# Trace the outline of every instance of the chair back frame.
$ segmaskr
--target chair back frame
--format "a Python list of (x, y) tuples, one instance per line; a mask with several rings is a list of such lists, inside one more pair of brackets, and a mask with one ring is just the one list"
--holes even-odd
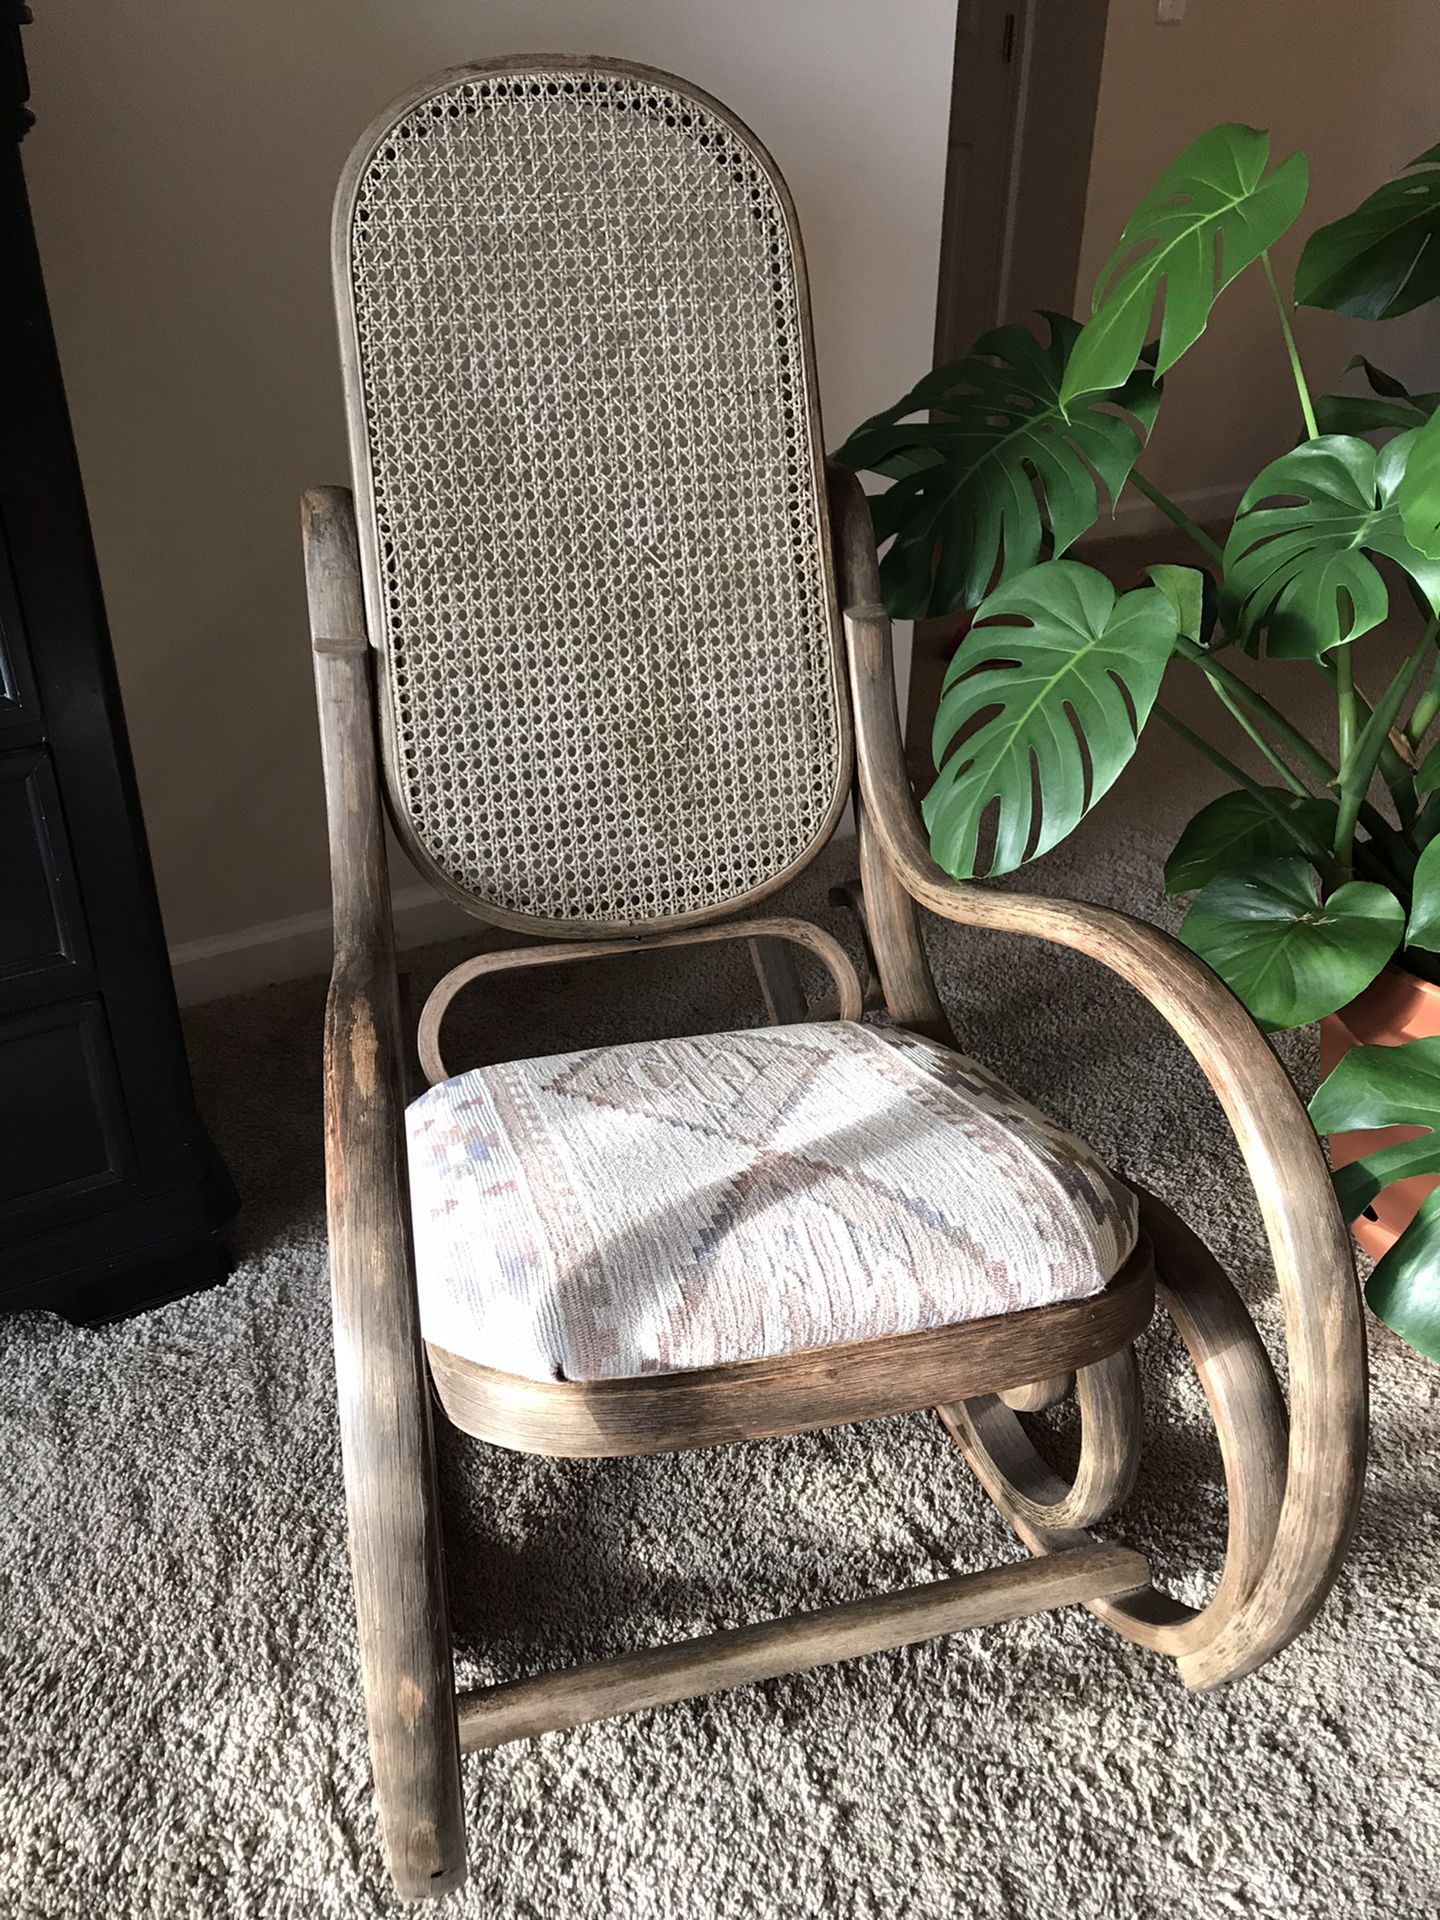
[[(854, 751), (841, 622), (832, 553), (823, 443), (804, 252), (792, 198), (770, 154), (733, 113), (689, 82), (636, 63), (569, 55), (508, 57), (456, 68), (413, 87), (378, 116), (351, 153), (337, 192), (332, 235), (332, 261), (368, 632), (376, 660), (380, 715), (380, 741), (388, 811), (397, 836), (416, 868), (449, 899), (484, 921), (522, 932), (566, 940), (657, 933), (712, 921), (745, 911), (795, 878), (827, 844), (850, 799)], [(512, 75), (515, 85), (582, 87), (624, 81), (655, 90), (717, 123), (772, 193), (787, 256), (779, 265), (793, 306), (793, 353), (803, 391), (793, 397), (807, 443), (808, 505), (814, 549), (806, 558), (822, 588), (813, 601), (824, 626), (824, 696), (833, 775), (823, 806), (813, 806), (813, 830), (784, 862), (754, 876), (754, 883), (679, 911), (597, 917), (521, 911), (457, 882), (425, 841), (402, 776), (402, 726), (388, 651), (391, 625), (384, 584), (373, 458), (352, 261), (357, 204), (371, 161), (417, 109), (457, 91), (495, 82)]]

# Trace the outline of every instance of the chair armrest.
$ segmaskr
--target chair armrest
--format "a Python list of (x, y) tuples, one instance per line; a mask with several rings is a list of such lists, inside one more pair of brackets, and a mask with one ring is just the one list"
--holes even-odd
[(328, 810), (335, 918), (335, 958), (325, 1022), (325, 1147), (332, 1309), (349, 1540), (375, 1785), (387, 1860), (401, 1895), (441, 1894), (464, 1880), (465, 1849), (455, 1696), (428, 1390), (414, 1281), (404, 1134), (405, 1078), (376, 741), (370, 650), (366, 639), (352, 500), (346, 489), (322, 489), (304, 495), (302, 521)]
[(947, 920), (1042, 938), (1086, 954), (1126, 980), (1160, 1013), (1200, 1065), (1229, 1121), (1253, 1182), (1281, 1293), (1290, 1369), (1291, 1424), (1286, 1489), (1274, 1545), (1260, 1581), (1211, 1644), (1182, 1664), (1192, 1685), (1254, 1667), (1294, 1636), (1316, 1612), (1340, 1568), (1358, 1509), (1368, 1435), (1364, 1328), (1350, 1242), (1319, 1143), (1285, 1071), (1246, 1011), (1212, 971), (1167, 933), (1111, 909), (956, 882), (933, 860), (905, 770), (895, 698), (888, 617), (879, 603), (869, 519), (862, 498), (842, 536), (844, 585), (864, 595), (845, 612), (861, 789), (872, 829), (889, 868), (916, 901)]

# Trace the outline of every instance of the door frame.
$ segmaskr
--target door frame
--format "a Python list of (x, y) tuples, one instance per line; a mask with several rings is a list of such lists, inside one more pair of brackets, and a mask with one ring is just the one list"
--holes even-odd
[[(991, 325), (1024, 318), (1017, 305), (1076, 309), (1085, 198), (1099, 101), (1105, 34), (1111, 0), (1014, 0), (1016, 48), (1006, 161), (1005, 208)], [(918, 793), (923, 793), (935, 779), (929, 740), (953, 644), (956, 616), (914, 622), (907, 680), (905, 739), (907, 768)], [(960, 357), (968, 342), (947, 353), (946, 301), (949, 295), (957, 211), (947, 168), (937, 292), (935, 359)], [(1057, 248), (1038, 215), (1062, 197), (1067, 204), (1066, 246)], [(1058, 125), (1057, 101), (1065, 107), (1061, 142), (1027, 140), (1032, 115), (1040, 111), (1053, 137)], [(951, 120), (946, 117), (947, 150), (951, 144)]]

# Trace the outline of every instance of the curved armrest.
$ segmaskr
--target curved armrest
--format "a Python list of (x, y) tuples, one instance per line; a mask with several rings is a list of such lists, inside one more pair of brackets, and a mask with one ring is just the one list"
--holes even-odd
[(854, 966), (842, 945), (822, 929), (799, 919), (771, 917), (675, 930), (647, 937), (579, 941), (506, 949), (471, 957), (449, 970), (433, 988), (422, 1009), (418, 1029), (418, 1046), (421, 1068), (430, 1087), (450, 1077), (439, 1048), (440, 1024), (457, 993), (476, 978), (501, 972), (536, 968), (647, 951), (736, 940), (788, 942), (809, 950), (825, 964), (838, 991), (838, 1020), (860, 1021), (864, 1008), (863, 988)]
[(335, 957), (325, 1025), (326, 1179), (334, 1337), (350, 1551), (375, 1784), (387, 1861), (402, 1896), (441, 1894), (464, 1880), (465, 1851), (455, 1699), (428, 1392), (413, 1275), (404, 1133), (402, 1039), (376, 750), (370, 655), (365, 633), (352, 500), (347, 489), (321, 489), (304, 495), (302, 518), (328, 808), (335, 916)]
[(1275, 1540), (1262, 1577), (1213, 1641), (1182, 1663), (1192, 1685), (1248, 1671), (1285, 1645), (1317, 1611), (1339, 1570), (1358, 1510), (1367, 1440), (1367, 1391), (1363, 1321), (1350, 1243), (1318, 1140), (1286, 1073), (1246, 1011), (1209, 968), (1165, 932), (1110, 909), (956, 882), (933, 860), (905, 770), (895, 698), (888, 617), (879, 603), (868, 510), (859, 489), (838, 486), (845, 587), (864, 596), (846, 611), (860, 781), (871, 826), (887, 864), (911, 897), (947, 920), (1042, 938), (1084, 953), (1124, 978), (1160, 1013), (1198, 1062), (1227, 1116), (1254, 1185), (1281, 1292), (1290, 1369), (1291, 1424), (1286, 1488)]

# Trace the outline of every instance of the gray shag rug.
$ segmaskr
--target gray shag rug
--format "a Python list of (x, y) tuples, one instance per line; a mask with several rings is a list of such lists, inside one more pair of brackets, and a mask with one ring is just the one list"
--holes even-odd
[[(885, 1920), (1373, 1915), (1412, 1920), (1440, 1911), (1439, 1372), (1372, 1326), (1374, 1441), (1365, 1513), (1342, 1584), (1311, 1631), (1260, 1674), (1218, 1695), (1189, 1696), (1168, 1664), (1124, 1644), (1081, 1611), (1005, 1626), (472, 1758), (466, 1764), (472, 1879), (448, 1912), (529, 1920), (730, 1920), (819, 1915)], [(393, 1914), (373, 1818), (346, 1568), (322, 1222), (318, 1045), (324, 985), (311, 981), (198, 1009), (188, 1024), (200, 1098), (245, 1199), (228, 1284), (118, 1326), (82, 1331), (43, 1315), (0, 1321), (0, 1913), (8, 1920), (316, 1920)], [(697, 1455), (592, 1464), (519, 1459), (449, 1433), (441, 1439), (462, 1677), (503, 1676), (1015, 1558), (1016, 1546), (930, 1415)], [(1012, 938), (947, 930), (932, 945), (943, 992), (967, 1047), (1186, 1211), (1232, 1269), (1277, 1351), (1278, 1322), (1251, 1202), (1225, 1127), (1189, 1062), (1142, 1003), (1088, 962)], [(755, 995), (739, 956), (714, 949), (628, 958), (495, 985), (493, 1024), (475, 994), (460, 1062), (756, 1021)], [(1225, 1511), (1210, 1423), (1176, 1341), (1158, 1322), (1143, 1344), (1150, 1446), (1139, 1490), (1117, 1527), (1187, 1599), (1200, 1597), (1220, 1558)], [(1111, 807), (1026, 883), (1157, 915), (1159, 848), (1154, 810)], [(784, 902), (849, 933), (825, 893), (854, 857), (843, 843)], [(1313, 1052), (1304, 1038), (1286, 1044), (1298, 1080), (1313, 1081)], [(456, 956), (437, 948), (413, 960), (419, 987)]]

